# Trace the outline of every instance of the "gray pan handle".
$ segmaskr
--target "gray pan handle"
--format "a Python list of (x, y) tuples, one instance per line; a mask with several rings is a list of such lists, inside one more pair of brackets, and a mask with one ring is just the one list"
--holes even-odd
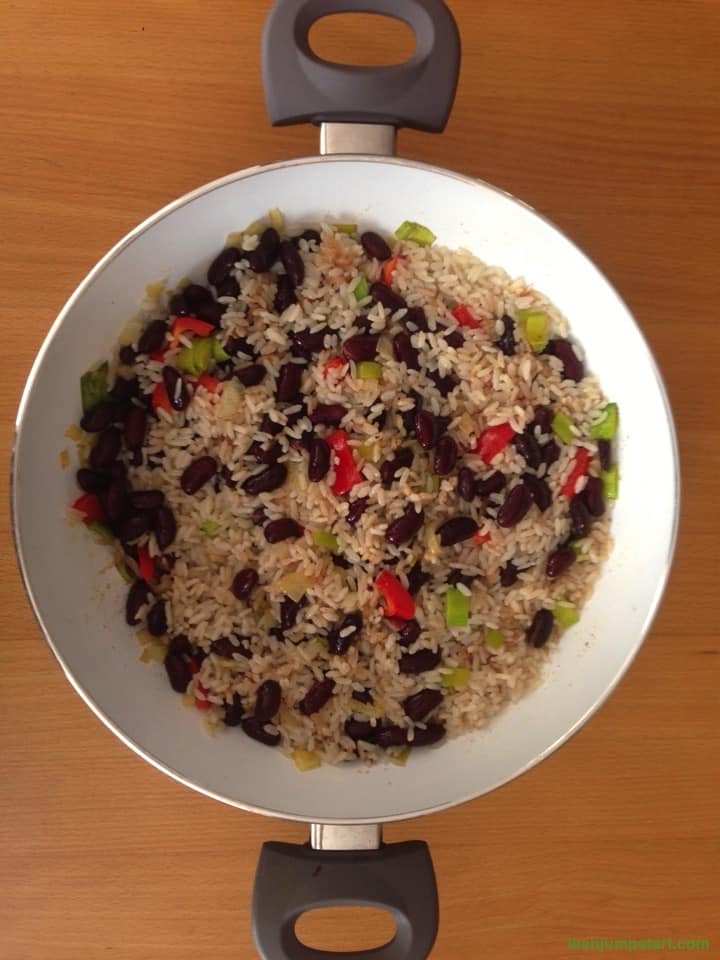
[[(455, 95), (460, 65), (460, 40), (455, 20), (442, 0), (276, 0), (266, 20), (263, 37), (262, 58), (263, 80), (268, 110), (273, 125), (336, 122), (392, 125), (434, 132), (441, 132), (446, 125)], [(319, 59), (309, 47), (308, 36), (312, 24), (327, 14), (357, 12), (383, 14), (404, 21), (415, 33), (416, 49), (412, 57), (403, 64), (381, 67), (365, 67), (336, 64)]]
[[(432, 949), (438, 930), (438, 897), (432, 861), (426, 844), (418, 840), (387, 845), (383, 843), (377, 850), (320, 851), (305, 845), (270, 842), (263, 844), (255, 880), (252, 909), (255, 942), (263, 960), (425, 960)], [(305, 946), (295, 935), (295, 924), (301, 914), (312, 909), (339, 905), (375, 907), (389, 911), (396, 921), (397, 933), (391, 941), (375, 949), (347, 952), (318, 951)]]

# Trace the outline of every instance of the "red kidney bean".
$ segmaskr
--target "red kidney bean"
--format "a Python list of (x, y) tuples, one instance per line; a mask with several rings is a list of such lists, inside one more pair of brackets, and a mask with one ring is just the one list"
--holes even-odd
[(182, 290), (184, 299), (191, 312), (197, 315), (198, 311), (214, 302), (212, 294), (207, 288), (199, 284), (191, 283)]
[(408, 447), (400, 447), (396, 451), (393, 457), (383, 462), (380, 468), (381, 481), (386, 488), (390, 487), (398, 471), (403, 468), (412, 466), (414, 455), (412, 449)]
[(183, 377), (179, 371), (174, 367), (167, 365), (162, 370), (163, 380), (171, 406), (176, 410), (180, 411), (186, 409), (189, 403), (190, 399), (189, 393)]
[(603, 470), (609, 470), (613, 463), (613, 458), (612, 443), (608, 440), (602, 439), (598, 441), (598, 454), (601, 466)]
[(282, 366), (279, 370), (276, 387), (276, 397), (278, 401), (290, 403), (298, 399), (301, 391), (302, 374), (303, 368), (300, 364), (290, 362)]
[(396, 725), (392, 725), (379, 728), (376, 727), (374, 732), (371, 737), (371, 742), (381, 747), (386, 748), (396, 746), (402, 746), (408, 743), (408, 731)]
[(282, 314), (288, 307), (297, 302), (297, 298), (292, 280), (288, 274), (277, 276), (276, 291), (273, 302), (273, 308), (275, 313)]
[(236, 278), (231, 276), (220, 283), (216, 286), (216, 293), (218, 297), (228, 297), (237, 298), (240, 292), (240, 287)]
[(168, 646), (168, 654), (175, 656), (191, 656), (193, 653), (193, 647), (186, 635), (182, 634), (177, 634), (170, 638)]
[(446, 342), (448, 346), (457, 349), (463, 346), (466, 339), (459, 328), (444, 335)]
[(407, 575), (408, 585), (408, 591), (411, 596), (415, 596), (419, 591), (423, 585), (431, 580), (431, 576), (423, 571), (418, 560), (411, 568)]
[(374, 282), (370, 288), (370, 293), (373, 301), (381, 303), (383, 307), (393, 313), (407, 306), (406, 301), (398, 294), (385, 284), (381, 282)]
[(385, 539), (392, 544), (397, 546), (410, 541), (414, 538), (422, 527), (424, 522), (424, 511), (416, 512), (414, 504), (410, 504), (409, 506), (401, 516), (388, 525), (385, 535)]
[(420, 370), (419, 354), (417, 350), (412, 344), (410, 334), (403, 332), (399, 332), (393, 338), (392, 344), (394, 356), (397, 362), (401, 362), (405, 364), (408, 370)]
[(499, 350), (506, 356), (513, 356), (516, 351), (515, 324), (512, 318), (505, 314), (501, 319), (503, 326), (503, 332), (495, 342)]
[(124, 438), (127, 449), (131, 451), (137, 451), (141, 449), (146, 439), (147, 413), (145, 409), (133, 405), (128, 412), (124, 426)]
[(439, 706), (444, 698), (442, 692), (430, 688), (426, 688), (404, 699), (402, 706), (406, 715), (414, 722), (420, 722)]
[(603, 488), (601, 479), (593, 476), (587, 478), (587, 483), (581, 495), (582, 496), (589, 514), (593, 517), (601, 517), (605, 511), (605, 505), (603, 497)]
[(297, 245), (301, 239), (307, 241), (309, 245), (314, 243), (319, 244), (321, 243), (321, 235), (316, 229), (306, 229), (299, 235), (293, 238), (292, 237), (292, 242)]
[(385, 261), (391, 257), (392, 253), (390, 248), (384, 239), (378, 234), (369, 230), (361, 235), (360, 241), (364, 251), (369, 258), (373, 258), (381, 261)]
[(459, 451), (456, 441), (450, 436), (446, 434), (441, 436), (438, 441), (435, 453), (433, 465), (435, 474), (442, 476), (446, 476), (450, 474), (454, 468), (458, 459)]
[(192, 677), (192, 671), (189, 663), (181, 657), (170, 653), (168, 653), (165, 658), (164, 664), (170, 684), (173, 690), (181, 694), (185, 693)]
[(361, 721), (351, 718), (345, 721), (344, 730), (347, 736), (354, 740), (361, 740), (370, 741), (375, 729), (369, 721)]
[(346, 558), (339, 554), (331, 554), (331, 562), (337, 567), (341, 569), (351, 569), (352, 565)]
[(275, 463), (283, 451), (281, 445), (276, 441), (272, 441), (264, 445), (258, 441), (254, 441), (246, 453), (253, 457), (257, 463), (269, 465)]
[(286, 517), (272, 521), (265, 526), (264, 531), (265, 539), (270, 543), (275, 543), (283, 541), (287, 539), (301, 537), (303, 533), (303, 529), (297, 521)]
[(553, 354), (561, 360), (563, 365), (563, 374), (564, 378), (578, 382), (582, 380), (584, 376), (584, 366), (582, 361), (578, 357), (572, 344), (568, 339), (558, 338), (551, 341), (553, 349)]
[(351, 526), (355, 526), (359, 521), (366, 509), (368, 504), (368, 498), (359, 498), (350, 503), (350, 504), (346, 519)]
[[(219, 327), (221, 321), (228, 307), (213, 300), (210, 294), (209, 301), (198, 307), (195, 313), (197, 318), (210, 323), (215, 327)], [(233, 281), (233, 289), (239, 289), (235, 281)], [(220, 289), (218, 293), (220, 296)]]
[(208, 283), (213, 286), (217, 286), (231, 276), (233, 272), (235, 263), (239, 261), (241, 257), (239, 249), (235, 247), (227, 247), (220, 252), (213, 261), (208, 269), (207, 276)]
[(90, 453), (89, 462), (91, 468), (95, 470), (104, 470), (108, 469), (116, 458), (120, 450), (122, 442), (122, 433), (116, 428), (110, 427), (100, 433)]
[(560, 547), (549, 555), (546, 566), (546, 576), (550, 579), (555, 579), (559, 577), (568, 570), (576, 560), (576, 555), (572, 548), (568, 547)]
[(279, 682), (272, 680), (267, 680), (262, 683), (257, 691), (254, 715), (256, 719), (262, 722), (268, 722), (274, 717), (280, 707), (281, 699), (281, 688)]
[(272, 436), (275, 436), (282, 432), (282, 425), (272, 420), (268, 414), (265, 414), (261, 420), (259, 428), (261, 432), (266, 433)]
[(279, 733), (272, 733), (266, 730), (264, 722), (254, 717), (247, 717), (241, 721), (241, 725), (244, 732), (247, 736), (267, 746), (271, 747), (276, 746), (280, 743), (281, 737)]
[(297, 617), (301, 608), (306, 605), (307, 601), (304, 595), (300, 601), (295, 601), (291, 598), (286, 596), (283, 599), (280, 606), (280, 625), (282, 630), (285, 631), (292, 629), (295, 625), (297, 621)]
[(526, 516), (533, 502), (529, 489), (524, 483), (520, 483), (510, 490), (497, 514), (497, 522), (499, 526), (506, 528), (514, 527)]
[(84, 414), (80, 421), (80, 426), (84, 431), (92, 433), (98, 433), (110, 426), (116, 418), (118, 411), (116, 405), (110, 401), (102, 401)]
[(280, 258), (287, 274), (294, 287), (302, 286), (305, 276), (305, 269), (303, 260), (297, 249), (291, 240), (285, 240), (280, 243)]
[(137, 354), (131, 345), (122, 346), (119, 351), (118, 358), (121, 365), (131, 366), (134, 364)]
[(158, 546), (161, 551), (165, 551), (173, 542), (176, 535), (176, 522), (172, 509), (166, 506), (163, 506), (156, 510), (154, 517), (154, 530)]
[(535, 428), (539, 426), (541, 434), (550, 434), (552, 427), (551, 427), (553, 416), (552, 410), (549, 406), (543, 405), (539, 405), (534, 408), (533, 413), (533, 419), (528, 426), (527, 431), (535, 433)]
[(259, 581), (259, 576), (256, 570), (252, 568), (245, 568), (236, 574), (232, 582), (231, 590), (236, 599), (243, 601), (248, 601)]
[(292, 427), (303, 417), (308, 416), (307, 406), (304, 399), (299, 399), (297, 404), (293, 405), (300, 407), (291, 414), (287, 416), (287, 427)]
[(558, 444), (555, 440), (549, 440), (542, 448), (542, 454), (543, 462), (548, 466), (552, 465), (559, 458), (560, 452), (560, 448)]
[(298, 705), (299, 712), (305, 716), (309, 716), (317, 712), (328, 702), (332, 695), (335, 687), (335, 681), (331, 678), (324, 678), (323, 680), (315, 682), (310, 688)]
[(412, 744), (415, 747), (429, 746), (439, 741), (445, 736), (446, 730), (444, 724), (440, 723), (430, 723), (423, 729), (419, 728), (415, 729)]
[(338, 403), (318, 403), (315, 408), (308, 416), (313, 424), (321, 424), (326, 425), (339, 426), (342, 420), (348, 414), (348, 408), (342, 404)]
[(592, 523), (592, 519), (584, 498), (581, 494), (580, 496), (573, 497), (570, 503), (569, 511), (571, 520), (570, 535), (570, 539), (574, 540), (586, 537), (590, 531)]
[(526, 639), (527, 643), (537, 648), (543, 647), (550, 637), (552, 632), (554, 619), (551, 611), (545, 609), (541, 609), (536, 612), (526, 632)]
[(407, 621), (399, 631), (398, 636), (398, 642), (401, 647), (409, 647), (418, 640), (421, 634), (421, 628), (417, 620), (412, 619)]
[(108, 488), (111, 479), (109, 474), (87, 468), (80, 468), (76, 474), (76, 478), (78, 485), (83, 491), (93, 494), (101, 493)]
[(477, 533), (478, 529), (478, 525), (475, 520), (468, 516), (456, 516), (446, 521), (437, 528), (436, 532), (439, 538), (441, 546), (451, 546), (469, 539)]
[(142, 354), (149, 354), (159, 351), (164, 346), (167, 329), (165, 321), (158, 319), (149, 323), (141, 335), (138, 342), (138, 352)]
[(234, 646), (229, 637), (223, 636), (213, 641), (210, 648), (211, 652), (216, 655), (225, 659), (232, 659), (233, 655), (239, 649)]
[(190, 463), (185, 469), (181, 477), (181, 488), (186, 494), (191, 495), (196, 493), (209, 481), (214, 477), (217, 470), (217, 461), (212, 456), (203, 456)]
[(120, 526), (119, 534), (122, 541), (126, 543), (136, 540), (151, 529), (152, 523), (152, 519), (150, 515), (146, 513), (139, 513), (124, 518)]
[(149, 599), (151, 595), (149, 587), (143, 579), (136, 579), (130, 587), (127, 595), (125, 612), (127, 624), (133, 626), (139, 624), (138, 614), (139, 610)]
[(363, 334), (359, 334), (346, 339), (342, 344), (342, 352), (348, 359), (355, 362), (370, 361), (374, 359), (377, 353), (378, 335)]
[(331, 454), (330, 447), (323, 438), (313, 437), (310, 447), (310, 453), (308, 467), (308, 477), (311, 482), (319, 482), (326, 476), (329, 471), (331, 462)]
[(251, 520), (255, 526), (262, 526), (267, 520), (267, 515), (264, 507), (260, 506), (255, 509), (251, 515)]
[(278, 233), (274, 228), (270, 227), (265, 230), (261, 236), (257, 247), (252, 251), (247, 252), (245, 256), (252, 271), (258, 273), (267, 272), (273, 265), (277, 259), (279, 251), (280, 242)]
[(158, 600), (151, 608), (148, 613), (146, 621), (148, 630), (150, 634), (156, 637), (163, 636), (167, 631), (167, 622), (165, 604), (164, 600)]
[(333, 627), (328, 636), (328, 649), (330, 653), (337, 655), (341, 655), (345, 654), (351, 645), (357, 638), (363, 626), (363, 618), (361, 612), (353, 612), (344, 617), (340, 622)]
[(500, 569), (500, 585), (507, 588), (513, 585), (518, 580), (518, 568), (510, 561)]
[(356, 690), (352, 692), (352, 699), (362, 703), (373, 703), (374, 701), (372, 694), (369, 689), (365, 689), (361, 691)]
[(234, 336), (227, 339), (224, 345), (225, 352), (234, 357), (241, 353), (254, 361), (257, 357), (257, 353), (254, 348), (250, 345), (246, 338), (238, 336)]
[(441, 661), (441, 653), (426, 648), (411, 654), (403, 654), (399, 660), (399, 672), (402, 674), (409, 674), (414, 675), (423, 672), (431, 670), (438, 666)]
[(527, 466), (531, 469), (537, 469), (540, 465), (542, 461), (542, 453), (539, 445), (532, 432), (528, 429), (524, 433), (515, 435), (513, 439), (513, 444), (520, 455), (525, 459)]
[(184, 316), (190, 314), (190, 309), (182, 293), (176, 293), (171, 298), (169, 302), (169, 314), (172, 316)]
[(443, 375), (438, 371), (431, 371), (426, 374), (433, 382), (437, 388), (441, 396), (445, 398), (458, 386), (459, 382), (456, 377), (451, 374)]
[(235, 372), (235, 378), (244, 386), (248, 388), (259, 385), (264, 379), (267, 372), (265, 366), (259, 363), (254, 363), (238, 369)]
[(127, 379), (121, 376), (117, 376), (112, 388), (109, 392), (111, 399), (120, 404), (126, 403), (140, 395), (139, 382), (138, 378), (134, 377)]
[(255, 496), (261, 493), (271, 492), (283, 486), (287, 477), (287, 468), (284, 463), (274, 463), (267, 467), (263, 470), (247, 478), (242, 485), (242, 489), (251, 496)]
[(438, 433), (436, 419), (433, 414), (428, 411), (421, 409), (417, 409), (415, 413), (414, 423), (416, 436), (419, 444), (425, 450), (429, 450), (433, 449), (437, 441)]
[(241, 698), (238, 694), (234, 694), (231, 704), (226, 705), (223, 720), (226, 726), (234, 727), (240, 725), (244, 716), (244, 712)]
[(476, 497), (476, 477), (472, 470), (468, 467), (463, 467), (458, 471), (457, 486), (458, 494), (465, 501), (470, 502)]
[(522, 480), (529, 492), (532, 499), (541, 512), (545, 512), (550, 506), (552, 502), (552, 493), (546, 481), (533, 474), (527, 473), (522, 473)]
[(165, 496), (163, 492), (159, 490), (139, 490), (133, 491), (129, 494), (129, 504), (133, 510), (152, 511), (156, 510), (164, 504), (165, 500)]
[(403, 318), (402, 322), (411, 333), (418, 331), (428, 331), (429, 327), (426, 315), (424, 309), (418, 306), (408, 307), (406, 315)]
[(325, 337), (330, 334), (335, 342), (337, 335), (328, 327), (324, 327), (319, 330), (311, 332), (307, 329), (291, 333), (292, 344), (291, 353), (294, 355), (309, 358), (323, 350), (325, 347)]
[(506, 479), (502, 472), (497, 470), (484, 478), (478, 478), (476, 485), (476, 495), (483, 498), (488, 497), (493, 494), (498, 493), (503, 490), (506, 484)]

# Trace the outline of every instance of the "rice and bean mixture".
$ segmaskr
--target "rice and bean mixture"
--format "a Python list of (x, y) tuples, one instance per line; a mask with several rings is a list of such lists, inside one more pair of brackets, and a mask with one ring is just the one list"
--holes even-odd
[(130, 581), (125, 615), (144, 645), (142, 659), (163, 662), (171, 686), (212, 725), (286, 751), (302, 770), (352, 759), (405, 761), (411, 751), (478, 728), (537, 682), (549, 648), (577, 621), (609, 547), (609, 507), (618, 490), (613, 448), (618, 412), (586, 369), (581, 348), (569, 338), (567, 321), (541, 293), (469, 254), (439, 247), (428, 228), (408, 221), (390, 239), (349, 224), (287, 230), (274, 212), (275, 227), (264, 222), (230, 238), (208, 270), (207, 285), (188, 283), (170, 295), (158, 290), (123, 334), (116, 358), (84, 375), (78, 483), (83, 492), (72, 508), (116, 553), (118, 570)]

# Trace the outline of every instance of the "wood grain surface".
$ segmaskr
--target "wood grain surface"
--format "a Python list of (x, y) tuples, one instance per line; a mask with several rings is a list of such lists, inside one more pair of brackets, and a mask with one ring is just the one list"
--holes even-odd
[[(427, 819), (390, 826), (387, 839), (426, 838), (433, 849), (441, 897), (441, 929), (433, 958), (571, 958), (567, 938), (708, 938), (711, 956), (720, 954), (719, 860), (720, 714), (717, 580), (719, 567), (718, 296), (720, 165), (719, 0), (482, 0), (453, 0), (464, 46), (462, 74), (452, 119), (444, 136), (401, 133), (400, 152), (488, 180), (528, 201), (557, 222), (598, 262), (627, 299), (659, 360), (674, 404), (682, 457), (684, 491), (682, 528), (675, 569), (661, 613), (636, 663), (606, 707), (564, 748), (529, 774), (483, 799)], [(58, 309), (96, 260), (135, 223), (188, 189), (245, 165), (315, 152), (318, 136), (312, 128), (271, 129), (266, 119), (259, 70), (260, 34), (268, 0), (104, 0), (4, 0), (1, 10), (0, 100), (2, 232), (0, 297), (2, 456), (0, 499), (4, 502), (15, 411), (28, 369)], [(2, 695), (0, 699), (0, 958), (13, 960), (253, 958), (248, 905), (259, 846), (267, 838), (303, 841), (303, 827), (238, 812), (181, 788), (133, 755), (98, 722), (71, 690), (38, 633), (16, 571), (7, 511), (3, 508), (0, 580)], [(392, 62), (403, 33), (323, 25), (317, 44), (357, 62)], [(379, 943), (389, 928), (385, 920), (344, 912), (306, 921), (313, 942), (337, 949)]]

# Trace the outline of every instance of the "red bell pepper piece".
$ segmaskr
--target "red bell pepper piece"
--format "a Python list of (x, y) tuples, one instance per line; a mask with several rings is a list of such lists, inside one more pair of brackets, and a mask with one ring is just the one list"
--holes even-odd
[(209, 323), (193, 317), (177, 317), (172, 326), (172, 334), (170, 344), (172, 348), (177, 347), (181, 335), (185, 333), (194, 333), (201, 337), (209, 336), (215, 328)]
[(196, 708), (202, 711), (208, 710), (212, 705), (210, 701), (207, 698), (209, 692), (199, 681), (196, 685), (196, 689), (202, 695), (199, 697), (195, 697), (194, 703)]
[(222, 382), (217, 378), (207, 373), (203, 373), (198, 378), (196, 382), (197, 386), (201, 386), (210, 393), (217, 393)]
[(138, 546), (137, 550), (138, 554), (138, 565), (140, 576), (147, 584), (151, 584), (155, 574), (155, 564), (153, 559), (150, 555), (148, 549), (144, 546)]
[(491, 534), (478, 532), (471, 538), (473, 542), (480, 545), (490, 541), (491, 539)]
[(164, 382), (160, 381), (156, 385), (153, 391), (151, 400), (153, 409), (162, 409), (168, 413), (172, 413), (172, 408), (168, 394)]
[(327, 377), (328, 373), (332, 371), (347, 367), (348, 363), (346, 359), (339, 357), (335, 357), (324, 364), (322, 368), (323, 377)]
[(460, 326), (471, 329), (479, 329), (483, 326), (480, 321), (476, 319), (467, 306), (460, 304), (452, 312), (452, 316), (455, 318)]
[(383, 597), (385, 602), (385, 615), (403, 620), (411, 620), (415, 614), (415, 604), (413, 598), (394, 575), (388, 571), (383, 571), (376, 580), (376, 587)]
[(584, 448), (579, 448), (576, 453), (573, 466), (566, 480), (561, 489), (561, 495), (571, 500), (576, 494), (576, 489), (578, 481), (587, 475), (591, 458), (588, 450)]
[(201, 669), (200, 665), (195, 658), (190, 658), (188, 662), (191, 670), (192, 675), (196, 675)]
[(165, 351), (156, 351), (148, 355), (149, 359), (153, 361), (162, 363), (165, 359)]
[(387, 261), (382, 268), (381, 275), (382, 282), (387, 286), (391, 286), (393, 277), (399, 261), (404, 258), (400, 255), (396, 255)]
[(332, 487), (333, 492), (337, 497), (347, 493), (356, 485), (361, 482), (363, 478), (358, 469), (351, 449), (348, 444), (347, 433), (342, 430), (336, 430), (325, 438), (335, 455), (334, 459), (335, 477)]
[(488, 465), (507, 446), (515, 435), (515, 431), (509, 423), (505, 423), (487, 428), (481, 435), (476, 443), (473, 453), (478, 454)]
[(72, 508), (83, 514), (83, 522), (87, 525), (96, 522), (105, 522), (105, 515), (97, 495), (87, 493), (82, 495), (72, 504)]

